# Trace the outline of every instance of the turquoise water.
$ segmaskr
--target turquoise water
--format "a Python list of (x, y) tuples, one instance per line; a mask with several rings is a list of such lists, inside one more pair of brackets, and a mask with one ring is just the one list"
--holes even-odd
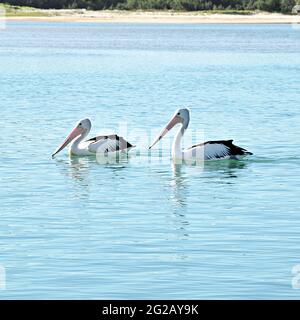
[[(1, 118), (0, 265), (6, 269), (6, 289), (0, 289), (0, 298), (92, 298), (300, 298), (300, 291), (292, 288), (292, 267), (300, 263), (300, 109), (300, 31), (288, 25), (161, 25), (8, 22), (6, 30), (0, 30), (0, 112)], [(253, 152), (254, 156), (242, 161), (223, 161), (208, 163), (203, 169), (197, 166), (171, 166), (169, 146), (163, 145), (160, 154), (156, 148), (150, 162), (147, 149), (151, 139), (146, 138), (150, 131), (156, 133), (169, 119), (176, 108), (188, 106), (192, 112), (190, 130), (201, 130), (205, 139), (234, 139), (235, 143)], [(51, 154), (77, 121), (86, 116), (92, 117), (92, 133), (98, 133), (102, 128), (119, 131), (126, 124), (125, 138), (137, 145), (138, 154), (133, 151), (130, 157), (111, 164), (99, 164), (95, 158), (69, 158), (66, 151), (51, 160)]]

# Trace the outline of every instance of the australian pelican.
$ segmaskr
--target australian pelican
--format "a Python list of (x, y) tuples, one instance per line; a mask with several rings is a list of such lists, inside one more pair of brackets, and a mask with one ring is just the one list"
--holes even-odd
[(73, 155), (84, 156), (99, 153), (107, 154), (119, 152), (127, 152), (134, 146), (121, 137), (115, 134), (109, 135), (105, 135), (97, 136), (84, 141), (84, 139), (90, 131), (91, 127), (91, 123), (90, 119), (81, 119), (77, 124), (61, 145), (56, 149), (52, 156), (53, 157), (59, 152), (63, 149), (71, 142), (70, 150), (70, 154)]
[(181, 140), (185, 132), (188, 127), (190, 119), (190, 112), (188, 108), (184, 108), (176, 111), (172, 118), (149, 148), (150, 149), (170, 131), (175, 125), (180, 124), (179, 130), (174, 139), (172, 147), (172, 157), (174, 161), (187, 161), (208, 160), (231, 159), (237, 159), (247, 155), (252, 155), (252, 153), (244, 149), (233, 144), (233, 140), (227, 140), (209, 141), (202, 143), (194, 145), (192, 147), (182, 150), (181, 144)]

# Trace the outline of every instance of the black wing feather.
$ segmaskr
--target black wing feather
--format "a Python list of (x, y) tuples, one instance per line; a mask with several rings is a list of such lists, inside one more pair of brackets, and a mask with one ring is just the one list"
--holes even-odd
[(222, 144), (226, 146), (229, 150), (229, 152), (230, 156), (245, 155), (250, 155), (254, 154), (250, 152), (245, 149), (240, 147), (233, 144), (233, 140), (219, 140), (215, 141), (206, 141), (206, 142), (194, 145), (187, 149), (194, 149), (192, 148), (203, 146), (207, 144)]

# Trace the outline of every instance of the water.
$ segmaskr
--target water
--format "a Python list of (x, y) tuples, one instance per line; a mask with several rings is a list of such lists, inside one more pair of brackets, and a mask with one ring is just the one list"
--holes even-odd
[[(1, 157), (0, 265), (6, 269), (6, 289), (0, 289), (0, 298), (92, 298), (300, 298), (300, 291), (292, 287), (292, 267), (300, 263), (300, 164), (299, 143), (300, 125), (300, 32), (288, 25), (159, 25), (9, 22), (6, 29), (0, 31)], [(224, 161), (207, 164), (203, 169), (196, 166), (172, 167), (168, 146), (162, 145), (162, 159), (157, 161), (158, 154), (149, 162), (147, 148), (150, 142), (142, 135), (158, 131), (169, 119), (176, 108), (188, 106), (192, 109), (190, 130), (201, 130), (205, 139), (234, 139), (237, 144), (253, 152), (254, 156), (240, 162)], [(93, 158), (70, 158), (64, 151), (54, 160), (50, 155), (76, 122), (89, 115), (93, 123), (92, 134), (102, 129), (119, 130), (127, 123), (126, 136), (129, 141), (138, 145), (139, 154), (112, 164), (101, 165)]]

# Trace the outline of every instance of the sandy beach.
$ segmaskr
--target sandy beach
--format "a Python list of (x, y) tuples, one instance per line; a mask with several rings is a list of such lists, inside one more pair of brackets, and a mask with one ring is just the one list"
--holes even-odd
[(128, 11), (106, 10), (100, 11), (78, 10), (39, 10), (37, 9), (31, 17), (30, 12), (26, 15), (6, 16), (7, 20), (21, 21), (72, 22), (93, 22), (132, 23), (161, 23), (202, 24), (219, 23), (224, 24), (228, 23), (263, 24), (279, 24), (300, 23), (300, 16), (290, 15), (285, 15), (277, 13), (257, 13), (244, 15), (242, 14), (213, 14), (197, 12), (182, 12), (160, 11)]

